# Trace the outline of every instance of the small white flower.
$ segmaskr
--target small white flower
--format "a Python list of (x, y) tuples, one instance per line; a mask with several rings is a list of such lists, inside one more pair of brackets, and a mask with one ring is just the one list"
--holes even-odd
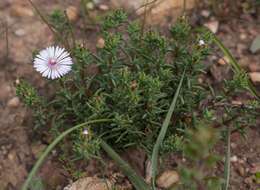
[(63, 48), (52, 46), (51, 47), (47, 47), (46, 49), (40, 51), (38, 55), (35, 57), (34, 62), (34, 67), (37, 71), (41, 73), (43, 77), (46, 77), (50, 79), (54, 79), (59, 78), (66, 74), (71, 70), (72, 64), (73, 64), (72, 59), (67, 51)]
[(199, 45), (201, 46), (205, 45), (205, 41), (201, 39), (200, 41), (199, 39)]
[(89, 133), (88, 129), (84, 129), (83, 132), (84, 135), (88, 135)]

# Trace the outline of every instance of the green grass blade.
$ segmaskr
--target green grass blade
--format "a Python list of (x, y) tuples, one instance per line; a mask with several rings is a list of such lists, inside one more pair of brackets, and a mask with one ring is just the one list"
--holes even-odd
[(28, 188), (31, 182), (39, 168), (45, 159), (48, 155), (61, 140), (66, 136), (72, 132), (78, 129), (87, 125), (93, 124), (96, 123), (101, 123), (110, 122), (113, 120), (109, 119), (100, 119), (98, 120), (94, 120), (83, 123), (75, 126), (65, 131), (61, 134), (49, 145), (48, 146), (37, 161), (32, 169), (29, 174), (25, 182), (22, 187), (22, 190), (28, 190)]
[[(224, 45), (217, 37), (217, 36), (214, 35), (213, 41), (220, 49), (227, 58), (228, 58), (229, 62), (228, 62), (231, 66), (235, 73), (239, 73), (243, 70), (240, 66), (236, 60), (232, 55), (230, 52)], [(258, 93), (251, 80), (248, 79), (247, 84), (248, 82), (248, 89), (259, 101), (260, 97)]]
[(227, 127), (226, 137), (227, 141), (226, 139), (227, 143), (226, 152), (225, 164), (224, 171), (224, 177), (225, 181), (223, 186), (223, 190), (228, 190), (230, 177), (230, 156), (231, 152), (230, 147), (230, 135), (231, 131), (230, 127)]
[(214, 36), (213, 40), (215, 44), (219, 47), (224, 54), (229, 60), (229, 62), (234, 70), (236, 72), (240, 72), (242, 69), (241, 68), (235, 59), (230, 52), (218, 38), (214, 35)]
[(157, 136), (156, 144), (155, 144), (153, 149), (151, 163), (152, 161), (152, 183), (153, 189), (157, 189), (155, 187), (155, 181), (157, 173), (158, 161), (159, 150), (162, 143), (165, 137), (168, 127), (170, 123), (171, 118), (175, 108), (176, 104), (183, 82), (186, 71), (186, 66), (185, 68), (180, 81), (177, 89), (174, 96), (173, 100), (169, 109), (167, 113), (166, 117), (164, 121), (158, 137)]
[(150, 188), (145, 182), (142, 177), (137, 174), (129, 165), (129, 164), (122, 159), (105, 141), (101, 140), (101, 146), (111, 158), (115, 161), (118, 166), (122, 171), (128, 178), (137, 190), (150, 190)]

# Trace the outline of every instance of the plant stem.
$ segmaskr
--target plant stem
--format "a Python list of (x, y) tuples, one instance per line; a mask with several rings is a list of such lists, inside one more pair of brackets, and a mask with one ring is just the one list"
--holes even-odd
[(158, 137), (154, 146), (152, 156), (152, 160), (151, 158), (152, 164), (152, 182), (153, 188), (154, 190), (156, 189), (155, 184), (155, 180), (157, 173), (158, 162), (159, 152), (160, 147), (164, 139), (169, 125), (171, 120), (172, 115), (174, 111), (180, 92), (183, 82), (186, 71), (186, 65), (177, 89), (174, 96), (173, 100), (169, 109), (167, 113), (166, 117), (164, 121)]
[(228, 125), (227, 127), (226, 139), (227, 141), (227, 146), (225, 162), (224, 174), (225, 182), (223, 188), (223, 190), (228, 190), (229, 185), (230, 173), (230, 156), (231, 152), (230, 147), (230, 139), (231, 129)]
[(129, 165), (129, 164), (122, 159), (105, 141), (101, 140), (101, 146), (111, 158), (115, 161), (118, 166), (122, 171), (129, 179), (134, 186), (137, 190), (150, 190), (150, 188), (145, 182), (142, 177), (137, 174)]
[(61, 140), (66, 136), (72, 132), (80, 128), (90, 124), (101, 123), (110, 122), (113, 120), (111, 119), (97, 119), (99, 120), (94, 120), (88, 121), (84, 123), (82, 123), (71, 128), (67, 130), (62, 133), (49, 145), (48, 146), (37, 161), (32, 169), (29, 174), (25, 182), (22, 187), (22, 190), (27, 190), (33, 177), (34, 177), (39, 168), (47, 156)]
[(61, 40), (63, 45), (68, 49), (69, 49), (69, 45), (64, 39), (62, 36), (62, 35), (55, 31), (55, 29), (53, 27), (48, 21), (45, 17), (37, 7), (32, 0), (28, 0), (28, 1), (36, 12), (40, 17), (42, 21), (46, 24), (56, 38)]

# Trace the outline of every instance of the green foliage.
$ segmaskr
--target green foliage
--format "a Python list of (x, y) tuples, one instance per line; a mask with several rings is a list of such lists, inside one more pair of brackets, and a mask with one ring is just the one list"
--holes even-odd
[(31, 182), (30, 185), (30, 190), (44, 190), (45, 188), (44, 184), (41, 178), (39, 177), (34, 177)]
[(34, 107), (40, 104), (41, 104), (42, 100), (38, 95), (38, 94), (35, 88), (33, 87), (27, 82), (23, 80), (16, 86), (16, 92), (17, 96), (18, 96), (23, 99), (24, 103), (29, 107)]
[(210, 127), (208, 122), (204, 123), (201, 123), (197, 123), (197, 127), (191, 130), (187, 130), (187, 136), (184, 145), (184, 150), (185, 158), (188, 158), (189, 165), (187, 166), (184, 165), (180, 167), (182, 182), (182, 184), (178, 186), (178, 189), (185, 189), (196, 190), (201, 188), (205, 189), (214, 190), (221, 190), (222, 179), (216, 176), (211, 172), (219, 158), (217, 155), (212, 152), (212, 149), (220, 137), (218, 131)]
[(108, 16), (106, 18), (104, 22), (102, 28), (104, 29), (102, 30), (107, 30), (113, 28), (115, 28), (119, 26), (125, 22), (127, 21), (127, 15), (123, 10), (119, 9), (120, 10), (117, 10), (112, 13)]
[(69, 24), (65, 13), (58, 9), (57, 9), (53, 11), (49, 17), (49, 20), (53, 27), (54, 28), (60, 33), (62, 34), (69, 29)]
[(46, 125), (48, 121), (49, 117), (49, 112), (47, 112), (45, 99), (44, 98), (39, 96), (35, 88), (27, 82), (23, 80), (21, 80), (19, 84), (16, 87), (16, 92), (17, 96), (21, 98), (26, 105), (27, 106), (31, 108), (33, 112), (32, 111), (34, 118), (35, 116), (35, 128), (37, 128)]
[[(25, 103), (33, 109), (38, 126), (43, 126), (48, 129), (50, 135), (57, 137), (72, 126), (84, 122), (101, 118), (112, 119), (109, 123), (92, 124), (89, 128), (90, 133), (87, 137), (82, 134), (82, 128), (77, 128), (69, 136), (72, 143), (65, 143), (59, 146), (64, 150), (62, 157), (69, 160), (88, 159), (99, 155), (101, 143), (100, 138), (104, 140), (116, 150), (122, 150), (128, 147), (141, 147), (150, 155), (172, 101), (182, 77), (182, 72), (186, 71), (183, 77), (182, 89), (179, 93), (173, 113), (174, 117), (169, 120), (168, 130), (166, 130), (165, 139), (161, 145), (160, 154), (165, 154), (174, 151), (184, 151), (193, 163), (199, 163), (199, 159), (209, 168), (213, 166), (217, 159), (209, 154), (217, 139), (218, 135), (213, 129), (204, 125), (235, 125), (237, 130), (244, 124), (251, 122), (257, 117), (259, 106), (256, 102), (246, 102), (239, 105), (232, 104), (230, 97), (235, 96), (243, 90), (248, 89), (248, 81), (247, 74), (241, 71), (233, 61), (233, 66), (237, 72), (233, 80), (227, 81), (225, 88), (216, 92), (206, 83), (200, 83), (199, 78), (206, 73), (203, 62), (211, 52), (210, 45), (215, 39), (211, 33), (204, 29), (193, 30), (185, 17), (180, 18), (178, 22), (170, 28), (171, 36), (164, 36), (152, 30), (141, 33), (141, 28), (138, 22), (129, 22), (126, 15), (122, 10), (118, 10), (108, 16), (103, 23), (101, 33), (105, 41), (105, 48), (98, 48), (96, 54), (82, 46), (76, 44), (71, 50), (71, 54), (74, 60), (73, 70), (71, 74), (55, 81), (56, 93), (50, 100), (45, 100), (38, 96), (36, 90), (26, 83), (22, 82), (17, 88), (17, 94)], [(204, 185), (210, 188), (217, 187), (218, 181), (214, 176), (205, 175), (197, 164), (195, 168), (182, 170), (184, 182), (191, 189), (197, 189), (197, 180), (202, 181)], [(66, 17), (61, 11), (55, 11), (50, 17), (50, 22), (64, 39), (57, 40), (69, 40), (71, 29)], [(201, 45), (199, 40), (203, 40), (205, 44)]]

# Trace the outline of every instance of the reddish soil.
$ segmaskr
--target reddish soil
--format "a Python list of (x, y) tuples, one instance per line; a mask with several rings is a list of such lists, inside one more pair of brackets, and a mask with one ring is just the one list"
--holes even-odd
[[(35, 15), (27, 1), (15, 0), (0, 0), (0, 22), (8, 22), (8, 58), (7, 53), (5, 31), (5, 25), (0, 23), (0, 113), (0, 190), (19, 190), (21, 185), (28, 173), (40, 151), (46, 146), (42, 141), (35, 139), (32, 133), (32, 120), (30, 110), (27, 110), (15, 95), (15, 84), (19, 82), (19, 78), (24, 78), (35, 84), (41, 93), (47, 93), (50, 89), (44, 80), (33, 70), (32, 65), (31, 56), (33, 50), (42, 48), (52, 43), (53, 39), (51, 33), (46, 25), (42, 23), (39, 17)], [(192, 17), (195, 24), (202, 24), (214, 19), (219, 22), (218, 35), (239, 61), (242, 66), (251, 72), (260, 72), (260, 53), (252, 54), (249, 50), (250, 45), (255, 37), (260, 34), (260, 17), (247, 13), (234, 13), (236, 17), (231, 17), (227, 19), (222, 19), (228, 17), (228, 13), (220, 13), (224, 15), (217, 17), (208, 16), (210, 17), (201, 16), (203, 8), (193, 12)], [(231, 189), (236, 190), (256, 190), (260, 188), (253, 180), (254, 171), (260, 167), (260, 131), (259, 127), (246, 129), (246, 138), (242, 138), (236, 133), (232, 135), (232, 156)], [(49, 185), (58, 189), (69, 183), (68, 174), (62, 168), (60, 164), (49, 160), (45, 164), (40, 174), (46, 180)], [(62, 2), (58, 0), (37, 0), (36, 2), (39, 7), (47, 12), (57, 7), (64, 8), (70, 5), (78, 6), (78, 1), (67, 0)], [(211, 67), (213, 77), (216, 83), (222, 81), (225, 76), (227, 65), (218, 64), (218, 57), (213, 57)], [(137, 168), (143, 165), (144, 160), (141, 161), (136, 159), (135, 163)], [(94, 47), (96, 41), (96, 37), (87, 42)], [(223, 144), (220, 144), (216, 149), (223, 153)], [(220, 164), (218, 169), (223, 172), (223, 165)]]

